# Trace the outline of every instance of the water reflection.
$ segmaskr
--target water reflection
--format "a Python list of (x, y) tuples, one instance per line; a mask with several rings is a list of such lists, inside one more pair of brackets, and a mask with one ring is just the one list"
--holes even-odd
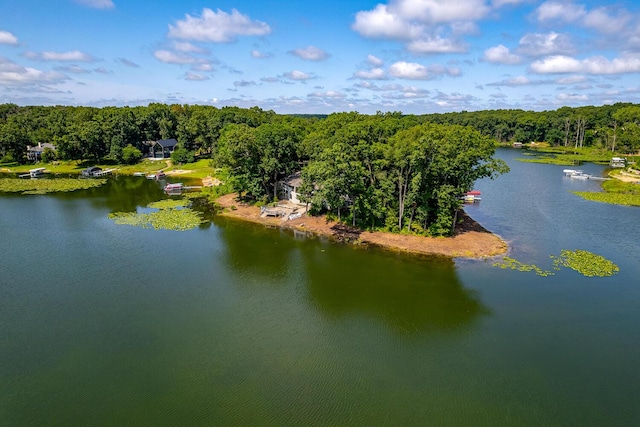
[(421, 257), (375, 249), (361, 249), (315, 237), (309, 237), (289, 230), (271, 229), (255, 224), (249, 224), (226, 218), (217, 218), (215, 222), (220, 228), (220, 236), (225, 242), (224, 265), (233, 268), (233, 276), (241, 278), (238, 283), (243, 286), (252, 283), (280, 287), (285, 286), (299, 289), (301, 297), (306, 299), (327, 318), (347, 322), (353, 317), (373, 318), (381, 321), (395, 332), (402, 335), (433, 331), (452, 331), (468, 328), (478, 317), (490, 313), (474, 292), (465, 288), (458, 278), (453, 260), (439, 257)]
[(358, 315), (379, 319), (396, 332), (402, 334), (413, 334), (428, 331), (451, 331), (467, 328), (474, 323), (479, 316), (490, 313), (488, 309), (484, 307), (474, 292), (464, 288), (456, 274), (453, 261), (445, 258), (431, 258), (402, 255), (395, 256), (390, 253), (378, 250), (369, 250), (366, 257), (360, 251), (349, 248), (322, 251), (315, 247), (304, 251), (305, 268), (309, 278), (308, 283), (309, 298), (327, 317), (342, 318)]
[(280, 283), (286, 276), (291, 267), (289, 260), (296, 243), (284, 230), (267, 228), (262, 225), (253, 224), (227, 218), (218, 217), (213, 220), (220, 226), (220, 236), (225, 242), (224, 260), (226, 265), (233, 269), (235, 273), (245, 278), (249, 275), (263, 283), (269, 282), (275, 284)]

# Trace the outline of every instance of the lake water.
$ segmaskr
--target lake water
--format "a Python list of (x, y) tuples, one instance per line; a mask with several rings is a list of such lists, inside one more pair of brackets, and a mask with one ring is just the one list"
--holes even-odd
[[(497, 179), (477, 182), (483, 202), (465, 208), (471, 216), (509, 242), (512, 257), (550, 270), (552, 256), (564, 249), (585, 249), (612, 259), (621, 269), (616, 276), (590, 279), (566, 268), (549, 277), (492, 267), (492, 260), (454, 260), (406, 255), (375, 249), (364, 249), (222, 218), (188, 232), (157, 231), (114, 224), (108, 213), (134, 210), (163, 197), (159, 185), (143, 178), (121, 177), (96, 190), (58, 195), (0, 195), (0, 425), (487, 425), (630, 426), (640, 424), (640, 209), (584, 201), (570, 191), (600, 188), (597, 182), (566, 179), (560, 166), (516, 162), (519, 150), (499, 150), (513, 171)], [(582, 165), (586, 173), (603, 174), (603, 166)]]

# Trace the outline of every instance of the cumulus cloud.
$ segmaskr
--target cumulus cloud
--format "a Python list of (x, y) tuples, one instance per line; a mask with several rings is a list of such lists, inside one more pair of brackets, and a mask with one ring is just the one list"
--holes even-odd
[(209, 54), (210, 52), (209, 50), (202, 47), (198, 46), (188, 42), (174, 42), (173, 47), (176, 51), (188, 53)]
[(443, 75), (457, 76), (461, 74), (460, 70), (456, 68), (447, 68), (441, 65), (434, 65), (426, 66), (416, 63), (411, 63), (402, 61), (392, 64), (389, 68), (389, 72), (393, 77), (414, 80), (420, 80), (431, 79)]
[(590, 11), (586, 9), (584, 5), (566, 2), (552, 0), (545, 2), (538, 7), (534, 13), (535, 18), (542, 23), (546, 23), (552, 21), (567, 23), (575, 23), (585, 27), (594, 29), (602, 33), (612, 33), (621, 32), (631, 21), (631, 17), (628, 12), (622, 9), (614, 9), (610, 7), (599, 7)]
[(185, 80), (192, 81), (202, 81), (209, 80), (209, 77), (205, 75), (198, 73), (188, 72), (184, 75)]
[(314, 46), (308, 46), (304, 48), (299, 48), (289, 52), (290, 54), (300, 58), (304, 60), (315, 61), (320, 61), (330, 58), (328, 57), (332, 56), (322, 49)]
[(18, 45), (18, 40), (16, 36), (9, 32), (5, 31), (0, 31), (0, 46), (1, 44), (8, 45)]
[(485, 50), (483, 55), (482, 60), (486, 62), (498, 64), (510, 64), (508, 65), (518, 64), (522, 62), (522, 58), (515, 54), (511, 53), (509, 49), (503, 45), (499, 45)]
[(187, 64), (191, 64), (195, 62), (195, 58), (192, 56), (183, 54), (179, 54), (168, 50), (158, 50), (154, 52), (154, 57), (160, 61), (164, 63), (171, 64), (181, 64), (179, 65)]
[(486, 0), (390, 0), (385, 4), (378, 4), (372, 9), (357, 12), (351, 28), (363, 37), (389, 39), (408, 42), (407, 49), (413, 53), (455, 53), (466, 52), (468, 48), (465, 42), (460, 39), (461, 35), (477, 33), (478, 29), (476, 22), (486, 17), (494, 10), (507, 4), (517, 3), (521, 0), (504, 0), (491, 3)]
[(252, 50), (251, 53), (252, 58), (261, 59), (269, 58), (273, 56), (271, 53), (266, 53), (256, 50)]
[(360, 79), (369, 80), (380, 80), (387, 79), (386, 72), (381, 68), (374, 68), (370, 70), (364, 70), (355, 72), (353, 76)]
[(595, 56), (583, 59), (576, 59), (571, 57), (560, 55), (555, 55), (533, 62), (530, 66), (530, 71), (534, 73), (545, 74), (564, 74), (571, 73), (600, 75), (632, 73), (640, 72), (640, 56), (628, 56), (616, 58), (610, 60), (602, 56)]
[(577, 94), (561, 93), (556, 96), (556, 100), (563, 101), (588, 101), (588, 96), (584, 94)]
[(369, 54), (367, 57), (367, 63), (375, 67), (379, 67), (383, 65), (384, 61), (381, 59), (373, 55)]
[(573, 75), (575, 76), (570, 76), (559, 78), (556, 81), (557, 84), (566, 85), (571, 85), (575, 84), (584, 83), (588, 80), (586, 76), (580, 75)]
[(77, 3), (88, 7), (99, 9), (110, 9), (115, 7), (115, 6), (112, 0), (75, 0)]
[(397, 62), (391, 65), (389, 69), (390, 74), (395, 77), (399, 78), (408, 79), (426, 79), (430, 77), (427, 67), (416, 63), (410, 63), (402, 61), (401, 62)]
[(208, 8), (204, 8), (200, 17), (186, 14), (185, 19), (176, 21), (175, 25), (169, 25), (168, 37), (174, 38), (206, 42), (225, 43), (232, 42), (239, 36), (262, 36), (270, 33), (271, 29), (269, 25), (261, 21), (253, 20), (234, 9), (233, 8), (230, 14), (219, 9), (215, 12)]
[(410, 52), (427, 54), (434, 53), (462, 53), (467, 51), (467, 45), (456, 39), (447, 39), (439, 36), (427, 37), (414, 40), (407, 44), (407, 48)]
[(522, 54), (529, 56), (544, 56), (558, 54), (569, 54), (574, 52), (574, 48), (568, 35), (554, 32), (544, 34), (542, 33), (533, 33), (527, 34), (520, 39), (517, 51)]
[(399, 0), (390, 2), (392, 3), (398, 14), (408, 19), (415, 19), (426, 23), (433, 24), (466, 21), (475, 21), (484, 18), (490, 12), (490, 8), (485, 0), (458, 0), (454, 1), (446, 0)]
[(616, 33), (627, 26), (627, 25), (631, 20), (631, 16), (624, 10), (617, 11), (615, 15), (610, 13), (609, 8), (601, 7), (587, 13), (583, 20), (583, 23), (585, 27), (596, 29), (598, 31), (604, 33)]
[(29, 59), (43, 61), (57, 61), (80, 62), (93, 62), (97, 60), (94, 57), (86, 53), (76, 50), (65, 52), (53, 52), (49, 51), (41, 52), (35, 52), (29, 51), (24, 53), (23, 56)]
[(43, 71), (28, 67), (24, 67), (6, 58), (0, 57), (0, 84), (6, 87), (17, 87), (47, 84), (55, 84), (60, 83), (68, 79), (63, 73)]
[(288, 79), (290, 80), (301, 81), (305, 81), (313, 78), (308, 74), (301, 71), (295, 70), (293, 71), (284, 73), (283, 76)]
[(328, 90), (330, 91), (320, 92), (319, 91), (308, 94), (308, 97), (329, 98), (332, 99), (336, 99), (345, 98), (346, 95), (340, 92), (336, 91)]

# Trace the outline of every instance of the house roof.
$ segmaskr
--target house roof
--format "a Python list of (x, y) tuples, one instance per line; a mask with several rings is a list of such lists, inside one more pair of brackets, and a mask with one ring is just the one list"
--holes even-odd
[(289, 186), (294, 187), (299, 187), (302, 183), (301, 173), (300, 172), (296, 172), (285, 179), (284, 183)]
[(28, 145), (27, 150), (31, 152), (40, 152), (44, 151), (45, 148), (49, 148), (55, 151), (57, 149), (56, 148), (53, 144), (49, 143), (38, 143), (38, 145), (34, 146), (29, 146)]
[(168, 139), (160, 140), (156, 141), (156, 145), (157, 144), (164, 148), (168, 148), (175, 147), (178, 143), (178, 141), (177, 140), (172, 138), (173, 139)]

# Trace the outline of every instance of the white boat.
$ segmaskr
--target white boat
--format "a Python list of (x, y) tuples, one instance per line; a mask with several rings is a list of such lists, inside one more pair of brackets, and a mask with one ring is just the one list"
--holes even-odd
[(182, 191), (183, 187), (183, 183), (168, 183), (164, 188), (165, 191), (167, 192), (171, 192)]
[(590, 178), (590, 175), (580, 171), (580, 172), (569, 175), (570, 178), (579, 179), (585, 179), (585, 180)]

